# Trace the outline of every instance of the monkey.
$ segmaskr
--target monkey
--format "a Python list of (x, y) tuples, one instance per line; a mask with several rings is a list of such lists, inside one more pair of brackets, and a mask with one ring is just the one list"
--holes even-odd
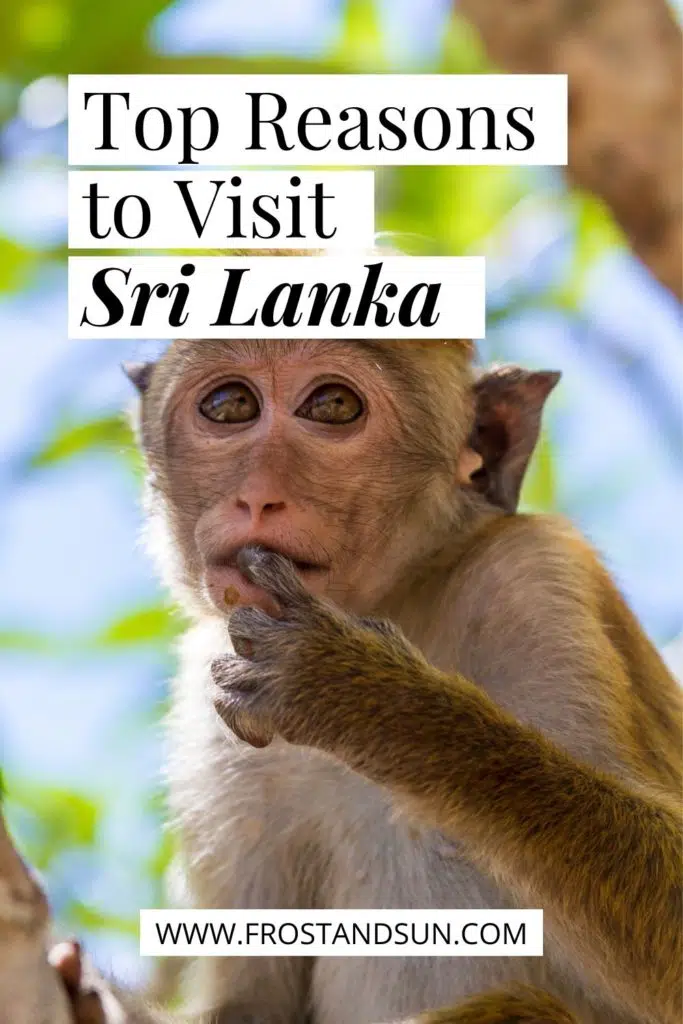
[[(681, 833), (675, 800), (658, 791), (656, 773), (652, 794), (574, 761), (535, 730), (526, 729), (468, 680), (434, 670), (391, 622), (354, 619), (307, 593), (289, 562), (273, 552), (244, 548), (238, 556), (238, 566), (248, 580), (276, 598), (282, 613), (274, 618), (258, 608), (237, 608), (228, 626), (236, 654), (215, 660), (212, 673), (220, 689), (216, 704), (237, 735), (258, 746), (264, 741), (258, 734), (265, 721), (267, 743), (274, 731), (289, 742), (323, 750), (406, 800), (414, 813), (438, 828), (471, 843), (477, 860), (518, 895), (544, 906), (553, 936), (570, 957), (592, 963), (592, 972), (610, 994), (639, 1010), (649, 1005), (652, 1018), (675, 1022), (679, 1018), (683, 953), (681, 938)], [(626, 929), (619, 897), (622, 886), (644, 910), (630, 930)], [(585, 910), (601, 885), (611, 902), (597, 915)], [(629, 863), (616, 872), (613, 849), (629, 851)], [(437, 1018), (445, 1023), (460, 1018), (457, 1011)], [(363, 726), (357, 729), (358, 704), (364, 705)], [(316, 685), (323, 665), (324, 686)]]
[[(542, 409), (558, 375), (509, 370), (475, 380), (470, 344), (411, 341), (283, 341), (175, 341), (157, 362), (128, 369), (140, 393), (137, 429), (147, 468), (148, 543), (167, 583), (193, 623), (182, 641), (168, 722), (170, 810), (180, 841), (188, 904), (196, 907), (481, 908), (540, 906), (546, 911), (544, 958), (235, 958), (200, 960), (190, 981), (200, 1019), (217, 1024), (373, 1024), (410, 1019), (425, 1024), (576, 1021), (669, 1024), (678, 1018), (681, 981), (679, 804), (681, 739), (681, 692), (590, 546), (562, 519), (516, 512), (521, 481), (537, 437)], [(134, 1010), (131, 1021), (152, 1020)]]

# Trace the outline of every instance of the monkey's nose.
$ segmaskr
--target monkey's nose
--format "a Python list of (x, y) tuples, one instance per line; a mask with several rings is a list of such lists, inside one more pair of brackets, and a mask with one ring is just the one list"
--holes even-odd
[(274, 513), (284, 511), (286, 507), (285, 502), (275, 500), (265, 501), (254, 498), (238, 497), (236, 501), (237, 508), (242, 512), (246, 512), (253, 521), (259, 521), (262, 517), (271, 515)]

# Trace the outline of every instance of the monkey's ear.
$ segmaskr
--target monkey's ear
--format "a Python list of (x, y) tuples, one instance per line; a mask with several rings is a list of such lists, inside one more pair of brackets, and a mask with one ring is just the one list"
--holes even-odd
[(547, 398), (560, 379), (561, 373), (554, 371), (528, 371), (516, 366), (503, 366), (494, 368), (482, 374), (475, 385), (475, 423), (469, 444), (482, 458), (482, 466), (471, 475), (471, 484), (495, 505), (510, 513), (516, 511), (524, 476), (539, 435), (543, 408)]
[(135, 386), (140, 394), (144, 394), (148, 388), (155, 363), (153, 362), (139, 362), (129, 361), (122, 364), (122, 368), (124, 372), (129, 379)]

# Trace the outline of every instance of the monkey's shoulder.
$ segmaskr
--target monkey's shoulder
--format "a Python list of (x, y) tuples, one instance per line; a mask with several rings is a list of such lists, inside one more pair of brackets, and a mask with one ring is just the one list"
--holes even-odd
[(476, 596), (490, 606), (505, 604), (510, 612), (519, 601), (543, 618), (545, 602), (551, 610), (557, 602), (585, 606), (590, 604), (593, 610), (601, 603), (600, 596), (607, 590), (616, 593), (616, 588), (595, 549), (569, 521), (557, 515), (517, 514), (497, 516), (482, 523), (472, 531), (454, 574), (459, 589), (471, 600)]
[(530, 716), (537, 701), (548, 703), (556, 680), (561, 680), (565, 699), (585, 699), (583, 679), (622, 670), (614, 642), (614, 624), (618, 617), (630, 632), (638, 631), (645, 645), (650, 645), (592, 547), (571, 524), (559, 517), (536, 515), (499, 516), (474, 530), (467, 549), (453, 575), (448, 601), (448, 629), (457, 658), (452, 666), (493, 692), (498, 700), (503, 693), (517, 715), (522, 712), (513, 699), (525, 691)]
[(558, 514), (524, 513), (502, 514), (486, 518), (477, 523), (467, 537), (467, 554), (471, 560), (484, 559), (500, 566), (501, 571), (510, 570), (521, 564), (527, 572), (531, 563), (541, 570), (547, 558), (558, 557), (562, 565), (570, 564), (585, 567), (598, 560), (597, 552), (576, 527), (566, 518)]

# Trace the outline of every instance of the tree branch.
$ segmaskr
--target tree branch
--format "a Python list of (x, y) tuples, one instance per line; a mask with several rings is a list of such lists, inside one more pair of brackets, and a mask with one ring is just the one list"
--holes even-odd
[(0, 814), (0, 1024), (72, 1024), (73, 1017), (64, 988), (47, 958), (49, 914), (46, 898), (14, 847)]
[(569, 178), (606, 201), (634, 251), (657, 278), (679, 298), (683, 297), (683, 222), (681, 176), (683, 165), (683, 52), (681, 31), (665, 0), (460, 0), (458, 8), (479, 31), (491, 58), (504, 69), (518, 73), (567, 73), (569, 77)]

